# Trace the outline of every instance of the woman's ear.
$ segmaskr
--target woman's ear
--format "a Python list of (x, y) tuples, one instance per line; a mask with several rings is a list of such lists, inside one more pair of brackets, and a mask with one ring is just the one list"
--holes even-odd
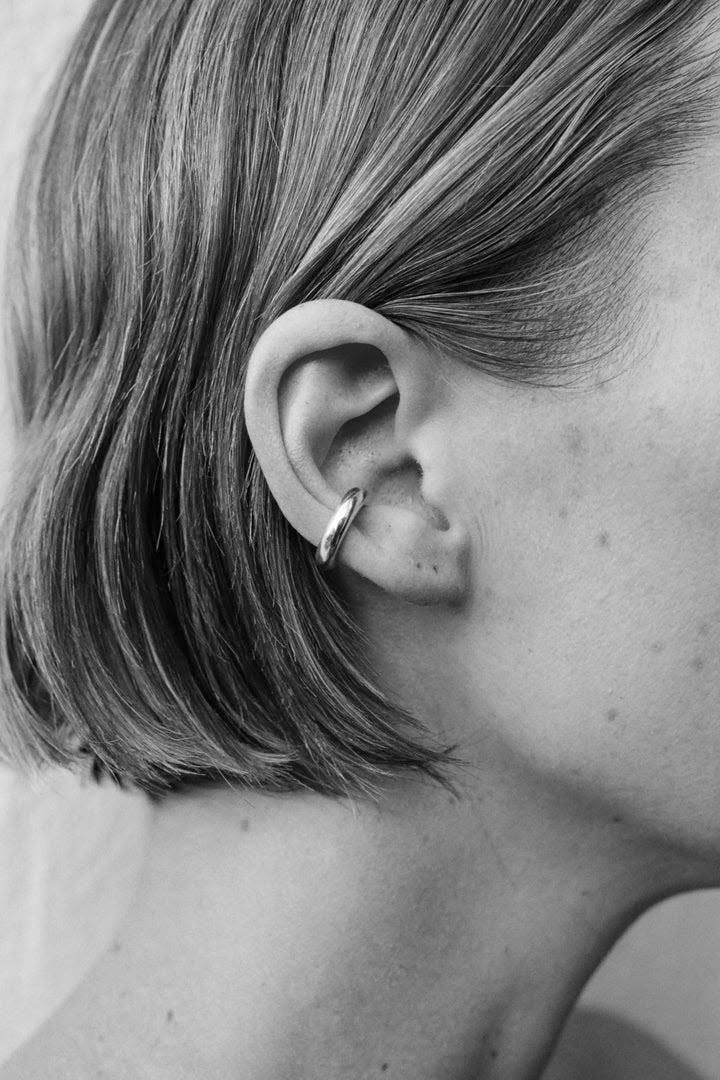
[(467, 591), (468, 545), (465, 531), (451, 506), (452, 462), (443, 452), (442, 423), (449, 423), (448, 383), (427, 351), (388, 319), (360, 305), (340, 300), (317, 300), (294, 307), (273, 322), (257, 342), (249, 359), (245, 398), (245, 417), (251, 443), (271, 492), (288, 522), (315, 546), (347, 489), (363, 486), (368, 498), (344, 541), (336, 563), (340, 569), (348, 569), (394, 595), (417, 603), (460, 602)]

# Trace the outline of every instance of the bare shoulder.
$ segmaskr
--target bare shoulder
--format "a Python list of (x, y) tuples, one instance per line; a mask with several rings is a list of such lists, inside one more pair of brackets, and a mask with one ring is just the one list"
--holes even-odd
[[(650, 1080), (710, 1080), (685, 1062), (657, 1038), (625, 1019), (599, 1010), (579, 1010), (569, 1021), (550, 1064), (540, 1080)], [(76, 1048), (55, 1042), (47, 1027), (0, 1069), (0, 1080), (77, 1080), (84, 1076), (123, 1075), (99, 1066), (98, 1061), (91, 1069), (77, 1068)]]
[(657, 1038), (629, 1021), (611, 1013), (598, 1010), (579, 1010), (569, 1020), (551, 1063), (543, 1075), (542, 1080), (646, 1080), (651, 1077), (655, 1080), (708, 1080)]

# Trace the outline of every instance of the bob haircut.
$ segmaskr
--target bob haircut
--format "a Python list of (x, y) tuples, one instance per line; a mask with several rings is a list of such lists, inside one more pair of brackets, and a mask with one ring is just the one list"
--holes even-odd
[(242, 418), (246, 360), (262, 331), (288, 308), (315, 298), (346, 298), (376, 310), (420, 340), (497, 378), (562, 386), (614, 343), (630, 303), (613, 242), (640, 211), (643, 194), (702, 137), (715, 102), (710, 61), (700, 46), (706, 3), (691, 0), (97, 0), (49, 96), (29, 149), (10, 249), (8, 329), (18, 445), (2, 523), (0, 688), (4, 754), (22, 766), (83, 766), (156, 794), (188, 784), (226, 780), (269, 790), (371, 793), (386, 779), (410, 768), (444, 779), (453, 754), (378, 689), (343, 599), (314, 566), (311, 547), (285, 523), (258, 469)]

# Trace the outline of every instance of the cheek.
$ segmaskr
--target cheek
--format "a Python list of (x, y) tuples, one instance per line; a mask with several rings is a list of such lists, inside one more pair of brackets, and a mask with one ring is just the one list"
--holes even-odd
[[(720, 507), (720, 440), (707, 422), (688, 425), (685, 411), (672, 413), (652, 394), (647, 408), (625, 416), (618, 400), (604, 423), (596, 416), (560, 426), (561, 437), (548, 446), (532, 483), (522, 483), (522, 493), (497, 529), (500, 541), (492, 553), (494, 583), (492, 634), (499, 673), (496, 686), (503, 686), (514, 713), (512, 736), (537, 767), (574, 783), (579, 777), (589, 794), (656, 829), (684, 829), (695, 838), (706, 828), (720, 836)], [(510, 677), (517, 684), (507, 693)]]

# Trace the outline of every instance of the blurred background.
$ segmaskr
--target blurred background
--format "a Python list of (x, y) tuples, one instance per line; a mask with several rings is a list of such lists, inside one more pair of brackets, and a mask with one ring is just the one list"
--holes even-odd
[[(131, 896), (142, 859), (151, 814), (144, 797), (120, 792), (111, 787), (82, 786), (77, 779), (59, 772), (31, 785), (0, 765), (0, 1063), (66, 998), (108, 944)], [(582, 1002), (608, 1008), (637, 1022), (661, 1038), (713, 1080), (720, 1080), (720, 890), (670, 900), (647, 914), (623, 938), (586, 988)], [(34, 111), (86, 8), (89, 0), (0, 0), (0, 241), (3, 245), (22, 153)], [(0, 352), (0, 497), (13, 450), (4, 360)]]

